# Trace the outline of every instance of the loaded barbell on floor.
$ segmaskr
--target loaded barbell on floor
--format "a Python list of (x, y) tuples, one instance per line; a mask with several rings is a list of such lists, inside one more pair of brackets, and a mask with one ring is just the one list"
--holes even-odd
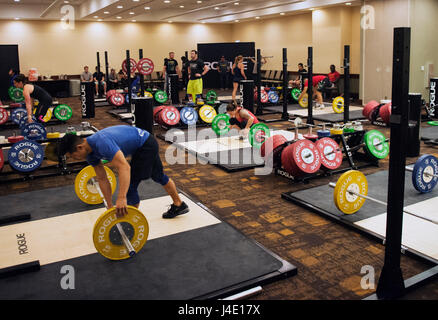
[[(335, 170), (341, 166), (343, 158), (343, 151), (347, 153), (355, 151), (364, 148), (367, 154), (374, 156), (374, 159), (383, 159), (387, 157), (389, 153), (389, 148), (388, 141), (383, 134), (376, 130), (372, 130), (365, 134), (365, 138), (364, 142), (346, 150), (341, 149), (336, 141), (328, 137), (317, 139), (315, 144), (309, 139), (288, 141), (284, 136), (279, 135), (275, 135), (266, 140), (261, 149), (261, 155), (266, 161), (272, 158), (274, 167), (278, 167), (282, 166), (287, 172), (293, 176), (299, 176), (305, 173), (312, 174), (318, 171), (322, 165), (329, 170)], [(298, 137), (298, 127), (295, 127), (295, 137)], [(313, 125), (307, 125), (311, 128), (316, 127)]]
[(117, 216), (115, 207), (108, 209), (108, 205), (105, 199), (98, 183), (94, 177), (90, 179), (90, 183), (95, 189), (99, 195), (103, 200), (104, 205), (107, 210), (97, 219), (93, 229), (93, 242), (96, 249), (101, 255), (111, 260), (121, 260), (131, 258), (140, 251), (146, 242), (149, 234), (149, 225), (147, 219), (140, 210), (132, 206), (128, 206), (128, 214), (122, 217)]
[[(353, 214), (360, 210), (364, 204), (366, 199), (382, 205), (387, 206), (386, 202), (368, 196), (368, 183), (366, 177), (362, 172), (355, 170), (350, 170), (341, 175), (341, 176), (336, 183), (330, 182), (329, 186), (334, 189), (334, 201), (337, 208), (342, 212), (346, 214)], [(438, 225), (438, 221), (420, 216), (404, 209), (403, 212), (408, 214), (433, 223)]]
[[(258, 123), (251, 126), (248, 135), (248, 141), (252, 147), (256, 148), (260, 148), (271, 135), (270, 128), (266, 124), (262, 123)], [(211, 123), (212, 123), (212, 130), (219, 136), (226, 134), (230, 131), (230, 121), (229, 123), (230, 118), (228, 114), (219, 114), (214, 117)], [(243, 140), (243, 137), (239, 136), (238, 139)]]

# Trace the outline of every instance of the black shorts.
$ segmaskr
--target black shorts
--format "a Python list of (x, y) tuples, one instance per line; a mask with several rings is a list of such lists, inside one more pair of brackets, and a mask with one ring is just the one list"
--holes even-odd
[(39, 101), (38, 105), (36, 108), (35, 114), (34, 114), (36, 119), (41, 121), (40, 117), (44, 117), (46, 114), (48, 110), (52, 105), (52, 100), (48, 101)]
[(230, 121), (230, 125), (235, 125), (239, 126), (240, 129), (244, 129), (245, 128), (247, 124), (247, 120), (245, 120), (241, 122), (237, 121), (237, 119), (235, 118), (230, 118), (229, 123)]
[(146, 180), (150, 178), (159, 183), (163, 181), (164, 174), (163, 170), (163, 166), (161, 160), (159, 156), (159, 147), (157, 142), (153, 135), (150, 135), (141, 148), (140, 148), (133, 154), (131, 162), (131, 181), (137, 181)]
[(317, 87), (317, 91), (321, 92), (321, 93), (325, 91), (327, 89), (332, 87), (332, 83), (330, 81), (328, 77), (327, 77), (318, 83)]

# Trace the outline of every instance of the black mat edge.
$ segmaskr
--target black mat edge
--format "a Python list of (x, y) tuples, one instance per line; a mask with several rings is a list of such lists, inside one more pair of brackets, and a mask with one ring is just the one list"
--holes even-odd
[(224, 223), (236, 232), (242, 235), (252, 243), (257, 246), (275, 259), (282, 263), (282, 267), (277, 270), (259, 277), (242, 282), (226, 288), (193, 298), (193, 300), (205, 300), (221, 298), (235, 294), (254, 287), (258, 285), (263, 285), (271, 283), (297, 275), (298, 271), (296, 266), (288, 262), (252, 238), (246, 235), (234, 226), (224, 220), (209, 208), (196, 199), (193, 198), (183, 191), (178, 190), (179, 192), (187, 197), (196, 204), (223, 223)]
[[(367, 229), (348, 221), (349, 220), (342, 219), (342, 216), (338, 216), (326, 210), (320, 208), (316, 206), (293, 195), (295, 192), (286, 192), (281, 194), (281, 198), (307, 209), (324, 217), (332, 221), (336, 222), (349, 229), (355, 231), (364, 236), (380, 243), (384, 246), (386, 238)], [(402, 247), (401, 249), (404, 254), (411, 257), (416, 258), (422, 261), (422, 262), (431, 263), (435, 265), (438, 264), (438, 260), (436, 260), (412, 249)], [(308, 189), (311, 190), (312, 188)]]

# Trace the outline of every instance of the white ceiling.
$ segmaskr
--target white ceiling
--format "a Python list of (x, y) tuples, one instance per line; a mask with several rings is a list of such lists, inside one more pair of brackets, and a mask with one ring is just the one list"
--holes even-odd
[(96, 20), (109, 21), (129, 21), (134, 20), (138, 22), (171, 22), (198, 23), (202, 22), (209, 23), (233, 23), (237, 20), (242, 21), (249, 19), (253, 19), (258, 15), (261, 19), (278, 15), (283, 12), (287, 14), (296, 14), (310, 9), (336, 5), (345, 5), (346, 2), (350, 2), (354, 5), (360, 5), (362, 1), (358, 0), (277, 0), (270, 1), (262, 0), (202, 0), (202, 3), (197, 3), (197, 0), (170, 0), (169, 4), (161, 0), (36, 0), (21, 0), (17, 3), (13, 0), (0, 0), (0, 19), (10, 19), (19, 18), (23, 20), (29, 19), (36, 20), (50, 20), (61, 19), (65, 13), (61, 13), (61, 8), (68, 5), (74, 8), (75, 20), (84, 21)]

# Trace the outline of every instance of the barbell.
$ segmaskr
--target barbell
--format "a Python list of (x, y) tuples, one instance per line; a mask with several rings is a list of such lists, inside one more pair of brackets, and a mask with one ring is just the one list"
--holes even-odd
[[(247, 56), (243, 57), (243, 59), (256, 59), (256, 57), (252, 57)], [(274, 56), (261, 56), (261, 58), (274, 58)]]
[(98, 183), (94, 177), (89, 180), (93, 186), (97, 191), (99, 195), (103, 200), (106, 210), (97, 220), (93, 229), (93, 242), (96, 249), (103, 256), (111, 260), (122, 260), (135, 256), (142, 248), (147, 240), (149, 232), (149, 227), (147, 219), (140, 210), (132, 206), (128, 206), (128, 214), (120, 218), (116, 214), (116, 208), (109, 208)]
[[(368, 196), (368, 183), (366, 177), (362, 172), (355, 170), (351, 170), (346, 172), (338, 179), (336, 183), (330, 182), (329, 186), (334, 189), (334, 201), (337, 208), (342, 212), (346, 214), (353, 214), (359, 211), (364, 204), (366, 199), (382, 205), (387, 205), (387, 203), (378, 199)], [(435, 187), (438, 181), (438, 161), (433, 155), (424, 155), (418, 159), (413, 168), (407, 167), (405, 168), (412, 173), (412, 180), (414, 188), (419, 192), (424, 193), (432, 191)], [(438, 225), (438, 221), (419, 216), (412, 212), (405, 210), (402, 211), (406, 213), (428, 221)]]

